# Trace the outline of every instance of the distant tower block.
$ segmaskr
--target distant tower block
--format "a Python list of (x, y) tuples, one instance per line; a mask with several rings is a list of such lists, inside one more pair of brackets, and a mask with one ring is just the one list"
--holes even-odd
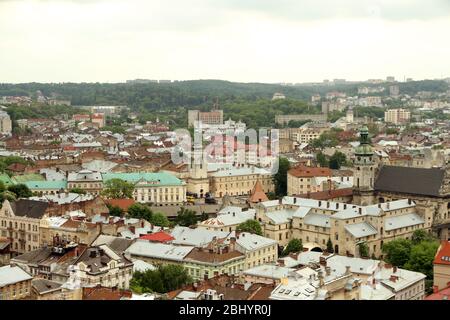
[(354, 121), (354, 117), (353, 108), (351, 107), (349, 107), (348, 111), (347, 109), (346, 117), (346, 121), (349, 123), (353, 123)]

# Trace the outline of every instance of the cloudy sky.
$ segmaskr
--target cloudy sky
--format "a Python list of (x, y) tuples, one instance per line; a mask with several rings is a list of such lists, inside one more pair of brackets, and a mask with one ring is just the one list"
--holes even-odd
[(384, 78), (390, 74), (398, 78), (430, 79), (450, 76), (450, 43), (448, 33), (450, 29), (450, 0), (177, 0), (0, 0), (0, 82), (95, 82), (120, 82), (135, 78), (158, 79), (219, 79), (247, 82), (303, 82), (337, 78), (352, 80), (364, 80), (370, 78)]

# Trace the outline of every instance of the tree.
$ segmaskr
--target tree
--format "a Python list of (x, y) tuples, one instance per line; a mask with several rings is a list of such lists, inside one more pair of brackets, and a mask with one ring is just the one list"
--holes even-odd
[(154, 213), (151, 218), (150, 222), (154, 225), (162, 227), (169, 227), (170, 223), (168, 219), (164, 214), (160, 213)]
[(423, 241), (427, 241), (432, 239), (430, 235), (424, 230), (422, 229), (421, 229), (414, 231), (414, 232), (411, 238), (413, 245), (418, 244)]
[(24, 184), (15, 184), (17, 185), (12, 185), (8, 187), (8, 191), (9, 191), (15, 194), (17, 198), (28, 198), (32, 196), (33, 195), (30, 189)]
[(84, 190), (80, 188), (73, 188), (68, 191), (71, 193), (83, 194), (87, 194), (88, 193)]
[(408, 260), (411, 252), (412, 244), (410, 240), (404, 239), (396, 239), (384, 244), (382, 250), (386, 255), (386, 261), (394, 265), (399, 267), (403, 267)]
[(331, 238), (329, 238), (326, 245), (327, 247), (327, 252), (330, 253), (334, 253), (333, 244), (331, 240)]
[(109, 198), (116, 199), (124, 199), (124, 198), (128, 199), (133, 197), (134, 186), (133, 184), (128, 182), (121, 179), (114, 178), (109, 180), (105, 182), (105, 187), (102, 193), (105, 196)]
[(319, 151), (316, 155), (316, 160), (318, 164), (322, 167), (328, 167), (328, 160), (326, 155), (321, 151)]
[(361, 243), (358, 245), (359, 251), (359, 253), (360, 257), (369, 257), (369, 250), (368, 245), (364, 242), (365, 243)]
[(439, 247), (439, 241), (429, 241), (425, 240), (413, 246), (410, 253), (409, 258), (407, 262), (404, 266), (404, 268), (410, 270), (422, 273), (426, 275), (428, 279), (433, 279), (433, 261), (436, 253)]
[(273, 176), (273, 180), (275, 187), (275, 194), (278, 196), (285, 196), (287, 193), (287, 173), (290, 168), (290, 164), (287, 158), (281, 157), (280, 156), (278, 160), (278, 164), (279, 164), (277, 173)]
[(284, 248), (283, 252), (283, 256), (285, 256), (292, 252), (301, 252), (303, 249), (302, 241), (303, 240), (294, 238), (295, 239), (290, 240), (286, 247)]
[(262, 229), (260, 223), (256, 220), (250, 219), (242, 223), (237, 226), (236, 231), (241, 232), (248, 232), (253, 234), (262, 235)]
[(200, 221), (204, 221), (208, 219), (209, 219), (209, 215), (205, 212), (202, 212), (200, 219)]
[(133, 218), (142, 219), (144, 219), (150, 222), (152, 218), (153, 213), (151, 209), (147, 206), (139, 203), (135, 203), (128, 208), (128, 215)]
[(339, 151), (337, 151), (330, 157), (329, 164), (329, 168), (332, 169), (340, 169), (343, 164), (344, 166), (347, 162), (346, 155), (343, 153)]
[(0, 182), (0, 193), (3, 193), (6, 189), (5, 185), (1, 180)]
[(183, 207), (178, 211), (177, 216), (175, 219), (175, 224), (178, 225), (188, 227), (197, 224), (198, 220), (198, 218), (195, 211), (187, 209)]
[(138, 293), (147, 293), (151, 292), (164, 293), (178, 289), (187, 284), (192, 282), (192, 279), (189, 275), (184, 267), (180, 265), (169, 264), (167, 265), (158, 265), (156, 270), (148, 270), (144, 272), (135, 272), (130, 283), (131, 290)]
[(124, 212), (120, 207), (107, 204), (107, 206), (109, 210), (109, 215), (114, 216), (121, 217), (124, 213)]

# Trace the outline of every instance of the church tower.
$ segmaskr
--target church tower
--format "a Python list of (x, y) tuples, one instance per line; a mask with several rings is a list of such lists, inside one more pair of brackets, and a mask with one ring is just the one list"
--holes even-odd
[(209, 180), (207, 174), (207, 163), (206, 159), (203, 154), (203, 150), (202, 145), (194, 144), (194, 149), (191, 155), (191, 160), (189, 164), (189, 175), (187, 187), (187, 191), (193, 193), (197, 194), (200, 198), (204, 198), (205, 194), (209, 192)]
[(374, 156), (370, 142), (368, 128), (365, 126), (360, 129), (360, 145), (355, 148), (354, 166), (353, 197), (353, 203), (360, 205), (369, 205), (374, 203), (374, 188), (376, 164), (375, 165)]

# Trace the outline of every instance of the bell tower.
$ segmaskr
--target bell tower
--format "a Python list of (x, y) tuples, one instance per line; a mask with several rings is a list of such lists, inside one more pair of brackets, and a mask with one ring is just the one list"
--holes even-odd
[(205, 157), (203, 153), (203, 149), (201, 144), (194, 144), (193, 150), (191, 154), (191, 160), (189, 164), (189, 175), (187, 187), (187, 191), (198, 195), (198, 197), (203, 198), (208, 191), (209, 193), (209, 181), (207, 173), (207, 162)]
[(370, 143), (369, 134), (367, 126), (365, 126), (360, 129), (360, 145), (355, 148), (354, 159), (353, 203), (361, 205), (369, 205), (374, 203), (374, 189), (376, 165), (374, 159), (374, 155)]

